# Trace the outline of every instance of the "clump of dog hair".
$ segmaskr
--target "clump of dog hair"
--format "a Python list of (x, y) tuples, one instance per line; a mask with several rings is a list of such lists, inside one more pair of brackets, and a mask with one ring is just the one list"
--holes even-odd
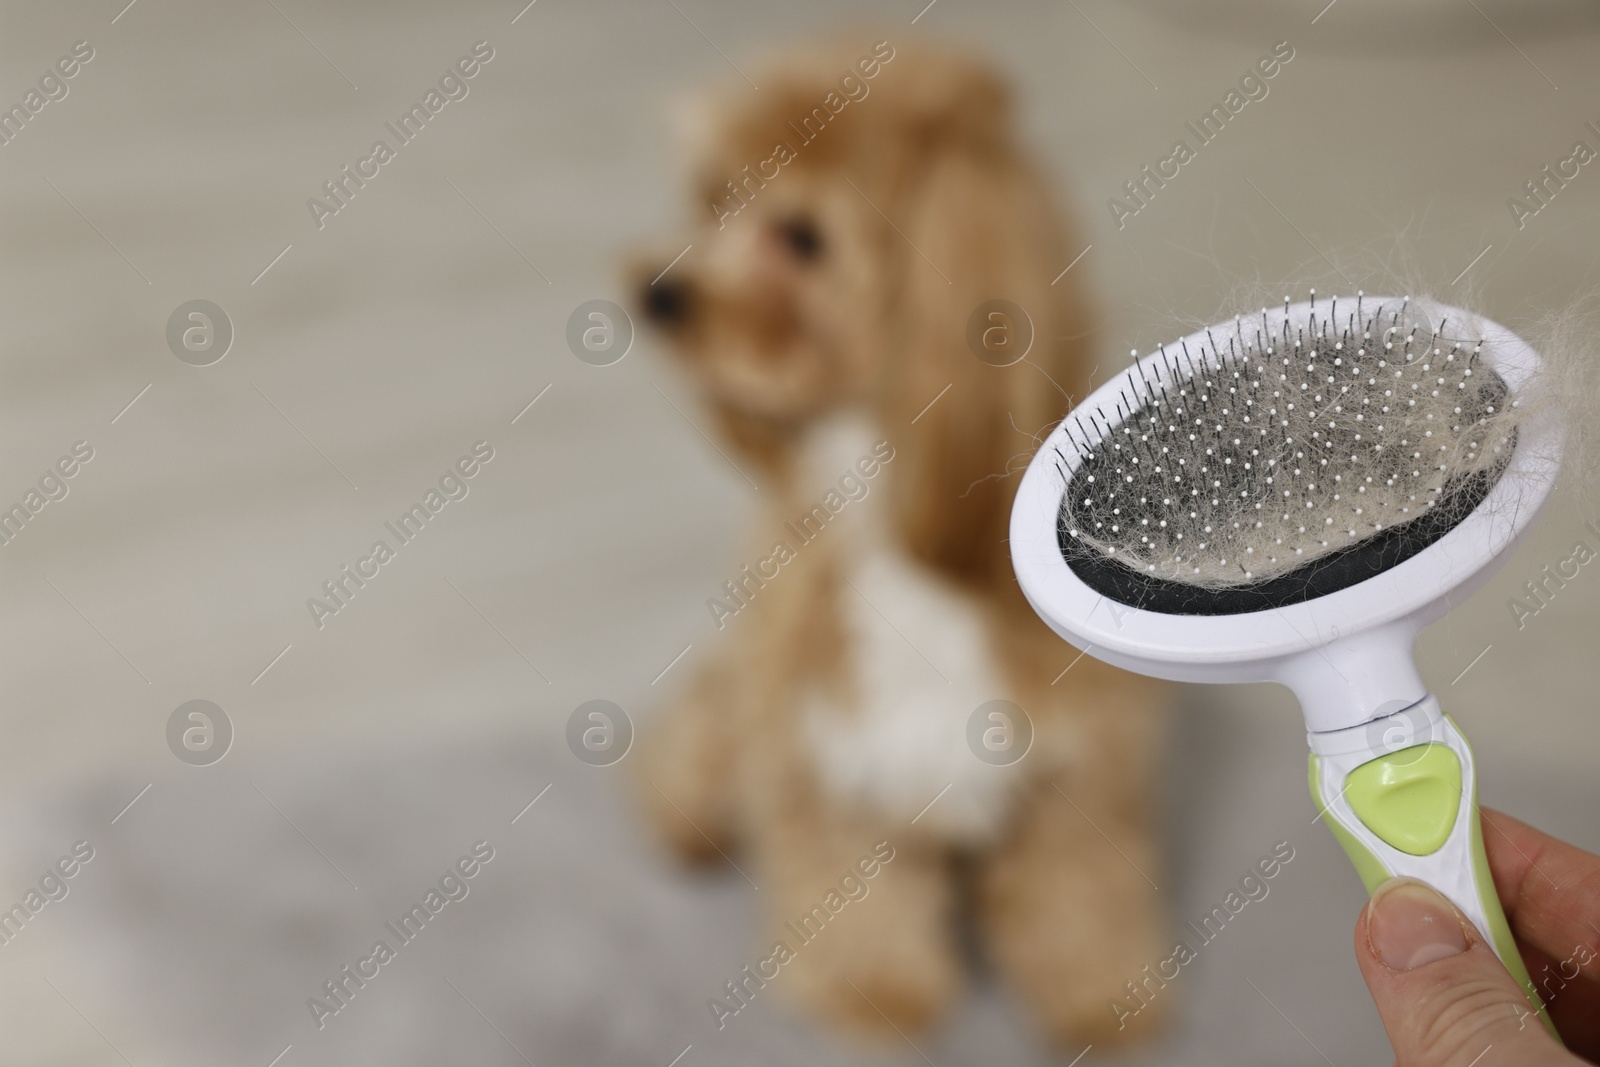
[(1438, 509), (1472, 509), (1509, 461), (1526, 408), (1493, 370), (1496, 355), (1478, 324), (1423, 300), (1346, 297), (1317, 301), (1313, 289), (1310, 315), (1291, 314), (1289, 304), (1211, 327), (1197, 343), (1160, 346), (1158, 359), (1124, 373), (1122, 395), (1110, 408), (1069, 419), (1067, 436), (1079, 455), (1060, 458), (1067, 485), (1061, 519), (1065, 534), (1149, 576), (1207, 587), (1239, 586), (1272, 579)]
[[(1495, 301), (1478, 275), (1459, 275), (1441, 282), (1430, 279), (1415, 243), (1399, 240), (1381, 247), (1346, 249), (1332, 252), (1338, 273), (1355, 278), (1368, 293), (1418, 294), (1414, 302), (1422, 306), (1450, 305), (1479, 310), (1525, 340), (1541, 358), (1540, 374), (1520, 387), (1518, 411), (1523, 419), (1548, 412), (1562, 425), (1565, 433), (1556, 493), (1571, 497), (1585, 514), (1592, 514), (1600, 502), (1600, 348), (1600, 288), (1579, 288), (1580, 296), (1524, 313), (1492, 310)], [(1286, 293), (1304, 293), (1323, 282), (1325, 272), (1305, 272), (1272, 281), (1239, 279), (1220, 295), (1216, 313), (1202, 321), (1174, 314), (1180, 335), (1196, 331), (1213, 322), (1229, 319), (1241, 309), (1272, 305)]]
[(1586, 295), (1567, 307), (1548, 311), (1517, 331), (1541, 354), (1542, 370), (1539, 378), (1524, 389), (1526, 407), (1531, 411), (1550, 409), (1561, 419), (1565, 435), (1558, 488), (1571, 496), (1584, 514), (1593, 514), (1597, 474), (1600, 470), (1600, 290)]

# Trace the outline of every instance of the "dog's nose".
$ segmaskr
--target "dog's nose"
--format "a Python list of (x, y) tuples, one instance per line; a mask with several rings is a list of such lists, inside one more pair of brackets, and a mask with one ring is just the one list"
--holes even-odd
[(670, 329), (682, 326), (687, 319), (690, 309), (690, 290), (687, 283), (673, 279), (663, 277), (642, 287), (639, 295), (640, 303), (648, 319), (659, 327)]

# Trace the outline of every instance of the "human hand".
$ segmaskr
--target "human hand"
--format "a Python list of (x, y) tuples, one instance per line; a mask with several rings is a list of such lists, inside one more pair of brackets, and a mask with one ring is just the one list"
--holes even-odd
[(1393, 879), (1381, 885), (1359, 917), (1355, 932), (1356, 957), (1395, 1051), (1398, 1067), (1496, 1067), (1549, 1067), (1600, 1061), (1600, 858), (1498, 813), (1482, 808), (1484, 841), (1495, 887), (1535, 987), (1568, 1047), (1564, 1049), (1552, 1039), (1518, 983), (1511, 977), (1477, 929), (1440, 895), (1415, 880)]

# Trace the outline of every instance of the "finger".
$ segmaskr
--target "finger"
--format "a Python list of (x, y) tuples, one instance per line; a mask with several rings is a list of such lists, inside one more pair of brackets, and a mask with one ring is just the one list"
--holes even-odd
[(1564, 1044), (1574, 1054), (1600, 1062), (1600, 984), (1574, 975), (1574, 964), (1566, 960), (1555, 960), (1537, 948), (1522, 943), (1521, 953), (1538, 995), (1546, 1006), (1548, 1017), (1554, 1022)]
[(1402, 1067), (1461, 1067), (1478, 1062), (1488, 1048), (1497, 1052), (1492, 1062), (1541, 1067), (1576, 1062), (1551, 1039), (1520, 988), (1474, 928), (1448, 901), (1424, 884), (1408, 879), (1393, 879), (1380, 886), (1360, 916), (1355, 933), (1357, 960)]
[(1600, 983), (1600, 858), (1549, 836), (1513, 818), (1489, 809), (1481, 809), (1485, 847), (1496, 889), (1517, 940), (1533, 946), (1555, 962), (1552, 974), (1567, 983), (1582, 976), (1585, 980)]

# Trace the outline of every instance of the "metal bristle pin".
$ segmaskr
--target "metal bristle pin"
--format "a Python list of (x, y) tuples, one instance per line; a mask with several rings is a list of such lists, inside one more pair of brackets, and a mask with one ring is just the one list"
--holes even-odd
[(1060, 517), (1066, 535), (1151, 577), (1203, 586), (1241, 585), (1273, 578), (1450, 502), (1452, 489), (1474, 474), (1494, 474), (1507, 456), (1518, 412), (1501, 379), (1482, 365), (1483, 338), (1450, 336), (1448, 319), (1433, 325), (1409, 299), (1380, 303), (1358, 296), (1319, 305), (1312, 289), (1310, 317), (1293, 327), (1286, 315), (1240, 317), (1204, 332), (1205, 342), (1135, 364), (1122, 381), (1115, 423), (1075, 421), (1066, 437), (1081, 452), (1060, 468), (1068, 486)]

